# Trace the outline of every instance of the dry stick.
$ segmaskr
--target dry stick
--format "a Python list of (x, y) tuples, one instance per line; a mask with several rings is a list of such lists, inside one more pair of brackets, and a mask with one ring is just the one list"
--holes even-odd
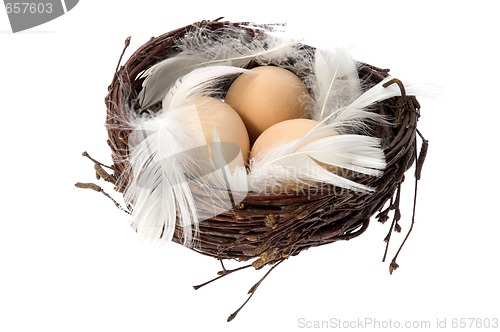
[(114, 203), (117, 208), (130, 215), (131, 213), (125, 209), (114, 199), (106, 192), (99, 186), (93, 183), (84, 183), (78, 182), (74, 185), (78, 188), (86, 189), (90, 189), (101, 193), (108, 198)]
[(114, 178), (113, 175), (112, 175), (107, 172), (106, 172), (102, 166), (98, 164), (94, 164), (94, 167), (96, 174), (97, 181), (98, 180), (102, 178), (102, 179), (107, 182), (111, 182), (111, 183), (115, 184)]
[(381, 224), (383, 224), (389, 219), (388, 214), (391, 209), (393, 209), (393, 205), (394, 197), (392, 196), (391, 195), (388, 206), (387, 208), (382, 210), (382, 207), (381, 210), (376, 216), (376, 217)]
[(390, 265), (389, 266), (389, 270), (390, 274), (400, 266), (396, 263), (396, 260), (403, 247), (409, 236), (412, 231), (415, 221), (416, 204), (417, 192), (417, 188), (418, 180), (419, 179), (415, 178), (415, 184), (414, 197), (413, 208), (412, 219), (410, 227), (403, 241), (395, 255), (392, 260)]
[(130, 36), (125, 39), (125, 45), (119, 58), (115, 71), (115, 76), (118, 72), (119, 66), (121, 62), (123, 57), (126, 50), (130, 44), (131, 38), (131, 36)]
[(420, 179), (423, 166), (427, 154), (428, 146), (429, 142), (423, 136), (417, 128), (417, 133), (420, 137), (422, 140), (422, 144), (421, 149), (419, 155), (417, 159), (417, 163), (415, 172), (415, 176), (419, 181)]
[[(223, 269), (223, 270), (218, 272), (218, 277), (216, 277), (208, 281), (198, 285), (193, 286), (194, 289), (196, 290), (217, 280), (225, 276), (237, 271), (247, 268), (252, 266), (252, 264), (250, 264), (234, 269), (228, 270), (222, 265)], [(221, 265), (222, 263), (222, 261), (221, 260)]]
[(228, 317), (227, 322), (229, 322), (233, 320), (236, 316), (243, 308), (249, 301), (255, 293), (258, 288), (260, 285), (271, 272), (272, 271), (280, 264), (285, 260), (281, 259), (271, 267), (261, 279), (253, 286), (252, 286), (248, 292), (249, 296), (243, 304), (233, 313)]
[[(393, 218), (390, 228), (388, 233), (384, 239), (384, 242), (386, 242), (386, 246), (383, 257), (382, 262), (386, 262), (385, 261), (388, 251), (388, 249), (392, 233), (395, 226), (399, 220), (400, 214), (395, 212)], [(394, 203), (390, 208), (394, 208), (397, 212), (399, 209), (400, 197), (401, 187), (401, 183), (398, 187), (396, 195), (396, 199)]]
[[(398, 222), (400, 221), (401, 215), (399, 208), (400, 201), (401, 183), (399, 183), (397, 190), (396, 199), (393, 205), (393, 197), (391, 197), (391, 201), (389, 207), (378, 215), (380, 216), (384, 216), (383, 222), (387, 221), (387, 212), (393, 209), (395, 210), (391, 226), (388, 233), (384, 239), (386, 246), (383, 257), (382, 262), (385, 262), (391, 237), (393, 230), (400, 232), (401, 228)], [(397, 84), (401, 92), (401, 97), (395, 107), (400, 109), (404, 107), (407, 102), (406, 93), (405, 87), (401, 80), (394, 78), (390, 80), (383, 84), (383, 87), (386, 88), (393, 84)]]
[[(416, 207), (418, 187), (418, 183), (425, 158), (427, 151), (428, 145), (428, 141), (424, 139), (420, 132), (417, 131), (419, 135), (423, 140), (421, 150), (417, 159), (417, 166), (415, 172), (414, 196), (413, 205), (412, 218), (410, 227), (403, 241), (398, 250), (394, 256), (389, 267), (390, 274), (399, 267), (396, 260), (408, 238), (413, 229), (415, 221)], [(415, 138), (414, 144), (417, 145), (417, 139)]]
[(397, 84), (401, 92), (401, 97), (397, 105), (394, 106), (397, 108), (402, 108), (406, 103), (406, 92), (404, 86), (404, 85), (401, 80), (397, 79), (398, 78), (394, 78), (390, 80), (383, 84), (383, 87), (386, 88), (391, 85), (393, 84)]
[(94, 167), (96, 174), (97, 181), (98, 180), (103, 179), (104, 181), (109, 182), (116, 186), (116, 184), (115, 177), (111, 174), (105, 171), (103, 167), (113, 170), (113, 167), (108, 166), (98, 161), (93, 158), (85, 151), (81, 154), (85, 157), (86, 157), (94, 163)]
[(82, 156), (86, 157), (91, 160), (95, 164), (113, 170), (113, 167), (106, 165), (100, 162), (93, 158), (85, 151), (82, 154)]

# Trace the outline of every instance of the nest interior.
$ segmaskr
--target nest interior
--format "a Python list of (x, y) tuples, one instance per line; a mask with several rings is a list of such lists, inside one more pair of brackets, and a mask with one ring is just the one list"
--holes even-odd
[[(391, 210), (399, 213), (399, 190), (405, 173), (417, 159), (417, 124), (420, 106), (416, 98), (405, 94), (403, 84), (395, 78), (388, 84), (398, 84), (403, 96), (388, 99), (375, 105), (374, 111), (386, 115), (390, 121), (389, 125), (372, 124), (374, 136), (380, 137), (388, 165), (380, 178), (366, 176), (358, 181), (377, 189), (371, 193), (359, 193), (324, 185), (299, 191), (293, 194), (259, 194), (250, 192), (241, 204), (215, 217), (200, 222), (197, 243), (193, 250), (220, 259), (253, 260), (252, 265), (257, 269), (267, 264), (274, 264), (309, 248), (356, 237), (366, 230), (373, 215), (381, 221), (386, 221)], [(247, 38), (260, 38), (263, 31), (246, 24), (217, 21), (197, 22), (151, 39), (133, 53), (126, 63), (118, 67), (106, 96), (108, 141), (113, 157), (112, 178), (118, 192), (123, 192), (130, 180), (127, 164), (128, 151), (127, 140), (130, 130), (125, 127), (131, 112), (140, 112), (137, 97), (142, 87), (141, 73), (153, 65), (178, 53), (175, 43), (194, 27), (224, 33), (224, 27), (230, 25), (244, 31)], [(382, 81), (388, 74), (389, 70), (362, 63), (359, 67), (358, 75), (368, 88)], [(174, 241), (182, 244), (182, 232), (179, 227), (174, 236)], [(126, 40), (127, 47), (130, 39)]]

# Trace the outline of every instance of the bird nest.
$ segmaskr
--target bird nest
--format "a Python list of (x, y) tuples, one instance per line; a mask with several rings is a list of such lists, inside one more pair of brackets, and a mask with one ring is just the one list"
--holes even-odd
[[(400, 190), (407, 170), (415, 163), (415, 194), (427, 148), (427, 142), (417, 129), (420, 106), (415, 96), (405, 94), (405, 85), (394, 77), (385, 83), (384, 87), (399, 88), (400, 95), (376, 103), (370, 110), (384, 116), (388, 121), (381, 123), (370, 123), (370, 132), (380, 140), (387, 164), (381, 176), (360, 176), (355, 180), (376, 190), (369, 192), (358, 192), (324, 184), (285, 193), (267, 193), (249, 192), (243, 200), (232, 208), (213, 217), (200, 221), (195, 243), (191, 248), (199, 253), (223, 260), (249, 261), (247, 265), (259, 269), (267, 265), (275, 266), (291, 256), (297, 255), (304, 250), (338, 241), (354, 239), (366, 231), (372, 217), (381, 222), (393, 219), (386, 240), (388, 245), (392, 231), (401, 231), (400, 221)], [(228, 33), (226, 27), (232, 27), (231, 31), (241, 31), (246, 39), (262, 38), (274, 26), (260, 26), (216, 20), (198, 22), (172, 31), (151, 39), (134, 52), (124, 64), (120, 65), (124, 52), (130, 42), (128, 38), (105, 100), (107, 111), (106, 122), (113, 163), (108, 172), (104, 171), (105, 166), (93, 159), (98, 177), (113, 183), (117, 192), (124, 193), (132, 177), (129, 166), (129, 136), (132, 130), (127, 126), (131, 117), (141, 112), (139, 97), (144, 79), (142, 75), (147, 69), (165, 59), (175, 56), (179, 51), (176, 43), (192, 30), (201, 28), (214, 33)], [(389, 69), (381, 69), (365, 63), (358, 63), (358, 74), (365, 90), (375, 86), (388, 76)], [(177, 226), (172, 241), (184, 244), (182, 228)], [(97, 190), (106, 194), (98, 185), (78, 183), (78, 186)], [(389, 265), (391, 273), (397, 266), (396, 260), (402, 245)], [(193, 195), (204, 195), (203, 191), (198, 192), (193, 187)], [(132, 213), (133, 207), (125, 206), (124, 211)], [(315, 50), (309, 45), (300, 45), (306, 50)], [(224, 269), (220, 274), (225, 275), (233, 271)], [(408, 233), (413, 226), (413, 218)], [(256, 65), (251, 63), (247, 67)]]

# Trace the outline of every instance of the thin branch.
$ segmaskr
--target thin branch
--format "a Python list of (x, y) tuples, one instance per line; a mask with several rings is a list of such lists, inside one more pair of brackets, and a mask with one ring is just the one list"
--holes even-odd
[(82, 156), (86, 157), (92, 161), (93, 163), (109, 169), (114, 170), (113, 167), (106, 165), (100, 162), (93, 158), (85, 151), (82, 154)]
[(386, 246), (383, 257), (382, 262), (385, 262), (388, 251), (390, 241), (393, 230), (395, 226), (399, 220), (400, 215), (399, 210), (400, 196), (401, 188), (401, 184), (399, 184), (396, 195), (396, 198), (394, 204), (390, 205), (391, 209), (395, 209), (398, 213), (395, 212), (393, 218), (390, 228), (388, 232), (388, 233), (384, 239), (384, 242), (386, 242)]
[(252, 266), (252, 264), (249, 264), (235, 269), (227, 270), (224, 266), (221, 259), (221, 265), (222, 263), (223, 270), (218, 272), (218, 276), (208, 281), (198, 285), (193, 286), (194, 289), (196, 290), (217, 280), (234, 272), (245, 269)]
[(99, 186), (93, 183), (86, 183), (76, 182), (75, 187), (83, 189), (90, 189), (101, 193), (113, 202), (116, 207), (122, 211), (130, 215), (131, 213), (120, 205), (120, 204)]
[[(405, 237), (398, 250), (394, 256), (389, 267), (389, 270), (390, 274), (399, 267), (399, 266), (396, 261), (398, 256), (400, 253), (407, 240), (413, 229), (415, 221), (417, 199), (418, 185), (419, 178), (415, 175), (414, 192), (413, 207), (411, 224), (409, 229)], [(415, 137), (415, 143), (414, 143), (416, 146), (416, 139)]]
[(131, 38), (131, 36), (130, 36), (125, 39), (124, 47), (118, 61), (115, 71), (115, 76), (118, 73), (119, 67), (124, 55), (126, 50), (130, 44)]
[(427, 153), (429, 142), (422, 135), (418, 130), (417, 128), (417, 132), (420, 137), (421, 137), (422, 141), (421, 149), (417, 159), (416, 167), (415, 172), (415, 176), (417, 180), (420, 180), (423, 166)]
[(228, 317), (227, 322), (228, 322), (232, 321), (243, 308), (249, 301), (253, 296), (258, 288), (261, 284), (272, 271), (280, 264), (285, 260), (281, 259), (270, 268), (268, 272), (254, 285), (252, 286), (248, 292), (249, 296), (243, 304), (234, 312)]

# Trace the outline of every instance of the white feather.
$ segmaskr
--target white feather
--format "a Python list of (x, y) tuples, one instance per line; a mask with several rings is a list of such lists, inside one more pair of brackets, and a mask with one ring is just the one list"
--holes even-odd
[(327, 183), (338, 187), (365, 192), (372, 191), (373, 189), (329, 171), (321, 166), (318, 162), (328, 165), (342, 168), (373, 176), (379, 176), (386, 165), (384, 154), (380, 147), (380, 139), (362, 135), (340, 135), (321, 138), (311, 142), (301, 147), (305, 139), (318, 134), (319, 129), (314, 129), (311, 133), (301, 138), (285, 143), (280, 143), (252, 159), (249, 177), (250, 189), (257, 192), (263, 192), (279, 190), (286, 190), (292, 184), (291, 188), (301, 187), (305, 185), (312, 186), (322, 183)]
[(129, 140), (129, 157), (132, 174), (132, 180), (127, 189), (124, 196), (127, 204), (133, 207), (132, 219), (131, 223), (141, 239), (148, 240), (154, 240), (163, 239), (167, 241), (171, 240), (173, 236), (177, 219), (179, 219), (184, 229), (184, 241), (190, 244), (192, 231), (191, 225), (197, 223), (197, 211), (189, 185), (186, 166), (190, 163), (183, 152), (204, 144), (204, 140), (202, 132), (201, 128), (196, 128), (196, 121), (185, 122), (186, 117), (193, 119), (197, 117), (197, 112), (193, 107), (178, 109), (164, 112), (152, 119), (138, 119)]
[[(228, 142), (221, 142), (218, 134), (214, 127), (212, 135), (212, 142), (209, 142), (210, 150), (214, 159), (209, 171), (197, 177), (197, 185), (202, 188), (207, 194), (199, 198), (203, 199), (203, 210), (205, 214), (204, 220), (218, 215), (234, 208), (247, 196), (248, 192), (247, 174), (243, 157), (240, 148), (236, 144)], [(230, 161), (226, 159), (229, 156)]]
[(145, 78), (142, 84), (143, 89), (139, 93), (138, 97), (142, 108), (146, 109), (163, 99), (167, 91), (171, 88), (178, 78), (187, 74), (196, 67), (200, 63), (204, 61), (201, 58), (193, 55), (194, 56), (180, 56), (169, 58), (147, 69), (141, 76)]
[(320, 121), (335, 111), (349, 104), (361, 94), (361, 85), (357, 70), (356, 63), (349, 54), (346, 49), (338, 47), (334, 52), (323, 50), (318, 48), (315, 52), (314, 75), (312, 91), (314, 98), (313, 119)]
[(210, 66), (196, 69), (184, 76), (178, 79), (163, 98), (162, 105), (163, 109), (174, 109), (181, 106), (189, 100), (196, 96), (207, 96), (215, 93), (217, 90), (216, 86), (218, 81), (230, 75), (240, 74), (244, 72), (248, 72), (248, 70), (242, 68), (230, 66)]
[[(223, 66), (214, 66), (195, 70), (179, 80), (167, 95), (164, 109), (148, 117), (135, 118), (131, 123), (133, 131), (129, 137), (129, 158), (132, 176), (132, 180), (125, 192), (125, 201), (133, 210), (131, 223), (143, 240), (155, 240), (170, 241), (173, 237), (176, 224), (179, 223), (183, 229), (184, 245), (191, 246), (193, 240), (192, 233), (196, 234), (199, 221), (212, 217), (230, 208), (226, 196), (231, 189), (242, 188), (241, 169), (237, 169), (236, 175), (230, 174), (228, 182), (221, 182), (221, 176), (217, 172), (226, 171), (225, 167), (215, 164), (211, 159), (198, 114), (192, 100), (199, 96), (209, 95), (215, 91), (218, 80), (223, 79), (228, 75), (240, 73), (245, 69)], [(193, 186), (206, 192), (210, 200), (210, 205), (192, 193)], [(245, 167), (240, 153), (241, 163)]]
[(252, 61), (263, 64), (282, 61), (294, 53), (299, 53), (295, 47), (301, 41), (285, 39), (269, 35), (249, 41), (244, 30), (227, 28), (225, 33), (217, 33), (202, 27), (188, 33), (176, 43), (176, 47), (181, 50), (176, 56), (162, 61), (147, 69), (141, 76), (145, 78), (142, 85), (143, 87), (138, 96), (142, 108), (145, 109), (153, 105), (161, 100), (179, 77), (183, 76), (196, 69), (202, 67), (217, 65), (224, 65), (240, 67), (245, 67)]
[[(393, 79), (390, 75), (362, 94), (351, 103), (333, 112), (325, 118), (325, 122), (336, 125), (338, 131), (344, 133), (348, 132), (353, 133), (366, 133), (368, 128), (368, 122), (387, 123), (387, 119), (379, 113), (371, 111), (370, 107), (376, 103), (397, 96), (401, 96), (401, 91), (395, 83), (384, 88), (385, 83)], [(413, 95), (419, 92), (419, 86), (405, 86), (407, 95)]]
[[(219, 134), (214, 128), (212, 135), (213, 140), (211, 143), (212, 151), (214, 156), (215, 172), (209, 174), (214, 178), (209, 182), (216, 184), (217, 187), (226, 189), (227, 188), (235, 192), (248, 192), (248, 185), (246, 177), (247, 174), (243, 157), (239, 146), (230, 142), (221, 142)], [(226, 153), (222, 150), (229, 150), (232, 148), (233, 151)], [(226, 155), (230, 155), (230, 160), (226, 160)]]
[(373, 176), (380, 176), (386, 165), (384, 153), (380, 147), (380, 139), (364, 135), (344, 134), (345, 135), (332, 136), (319, 139), (298, 150), (298, 152), (306, 154), (311, 158), (327, 165), (335, 166)]

